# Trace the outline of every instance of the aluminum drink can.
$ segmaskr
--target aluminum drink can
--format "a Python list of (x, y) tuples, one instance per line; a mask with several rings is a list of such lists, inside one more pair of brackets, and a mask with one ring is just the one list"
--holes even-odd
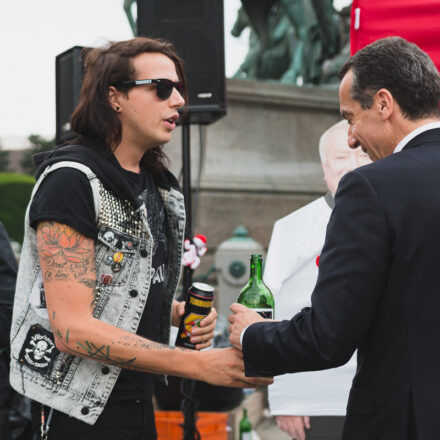
[(191, 329), (195, 326), (200, 327), (200, 321), (209, 314), (213, 304), (214, 298), (214, 288), (206, 283), (194, 282), (188, 290), (185, 306), (185, 312), (180, 324), (178, 334), (176, 340), (175, 345), (191, 349), (195, 349), (195, 344), (190, 342), (191, 334), (190, 336)]

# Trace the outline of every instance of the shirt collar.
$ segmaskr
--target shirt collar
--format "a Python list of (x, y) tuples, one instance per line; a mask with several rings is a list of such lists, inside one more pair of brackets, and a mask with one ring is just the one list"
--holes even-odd
[(410, 141), (417, 136), (422, 133), (429, 130), (437, 128), (440, 128), (440, 121), (435, 121), (437, 122), (428, 123), (419, 127), (411, 132), (400, 141), (395, 148), (392, 154), (402, 151), (402, 150), (408, 143)]

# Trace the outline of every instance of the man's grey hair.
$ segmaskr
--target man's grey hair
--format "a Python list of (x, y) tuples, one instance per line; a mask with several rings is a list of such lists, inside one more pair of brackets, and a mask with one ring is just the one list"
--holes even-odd
[[(342, 120), (328, 128), (321, 136), (319, 142), (319, 153), (322, 164), (327, 162), (327, 151), (326, 151), (331, 135), (335, 132), (344, 130), (347, 136), (348, 123), (344, 120)], [(348, 142), (346, 141), (348, 149)]]
[(341, 81), (350, 69), (353, 73), (353, 81), (351, 89), (351, 98), (359, 102), (363, 109), (371, 108), (375, 94), (383, 88), (389, 91), (399, 106), (404, 116), (412, 121), (424, 118), (440, 116), (439, 104), (440, 98), (440, 75), (430, 56), (414, 44), (399, 37), (388, 37), (376, 41), (360, 50), (345, 62), (338, 75)]

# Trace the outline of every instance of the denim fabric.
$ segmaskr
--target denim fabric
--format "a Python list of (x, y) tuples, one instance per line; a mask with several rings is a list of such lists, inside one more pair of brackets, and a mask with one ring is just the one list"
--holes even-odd
[[(103, 370), (103, 364), (91, 359), (82, 358), (64, 353), (57, 353), (52, 366), (43, 373), (29, 367), (20, 355), (26, 347), (28, 331), (36, 328), (51, 331), (46, 309), (36, 306), (34, 297), (42, 280), (36, 241), (36, 231), (29, 226), (29, 204), (26, 215), (24, 240), (17, 282), (11, 333), (11, 367), (10, 380), (12, 385), (18, 392), (46, 405), (90, 424), (94, 424), (102, 412), (121, 369), (112, 365)], [(136, 332), (147, 300), (150, 284), (153, 241), (146, 217), (145, 204), (136, 210), (128, 201), (119, 199), (116, 195), (106, 190), (95, 174), (87, 167), (75, 162), (59, 162), (46, 168), (36, 184), (30, 201), (49, 172), (62, 167), (73, 167), (85, 173), (89, 180), (93, 193), (99, 231), (95, 246), (95, 262), (97, 285), (95, 291), (94, 316), (132, 333)], [(183, 196), (176, 188), (158, 188), (165, 205), (169, 246), (169, 252), (161, 319), (161, 342), (168, 343), (171, 317), (171, 306), (180, 276), (185, 217)], [(113, 274), (110, 282), (106, 278), (109, 274), (108, 260), (115, 252), (123, 250), (125, 263), (121, 271)], [(136, 296), (129, 295), (134, 290), (138, 291)]]

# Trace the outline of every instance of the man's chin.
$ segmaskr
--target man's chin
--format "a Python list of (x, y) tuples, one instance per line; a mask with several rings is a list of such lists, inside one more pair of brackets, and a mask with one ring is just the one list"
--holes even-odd
[(172, 132), (166, 132), (168, 133), (163, 134), (158, 141), (158, 143), (162, 145), (167, 143), (171, 141), (172, 137)]
[(159, 146), (165, 145), (166, 144), (170, 142), (171, 138), (171, 136), (159, 136), (161, 137), (156, 137), (154, 144), (154, 147)]

